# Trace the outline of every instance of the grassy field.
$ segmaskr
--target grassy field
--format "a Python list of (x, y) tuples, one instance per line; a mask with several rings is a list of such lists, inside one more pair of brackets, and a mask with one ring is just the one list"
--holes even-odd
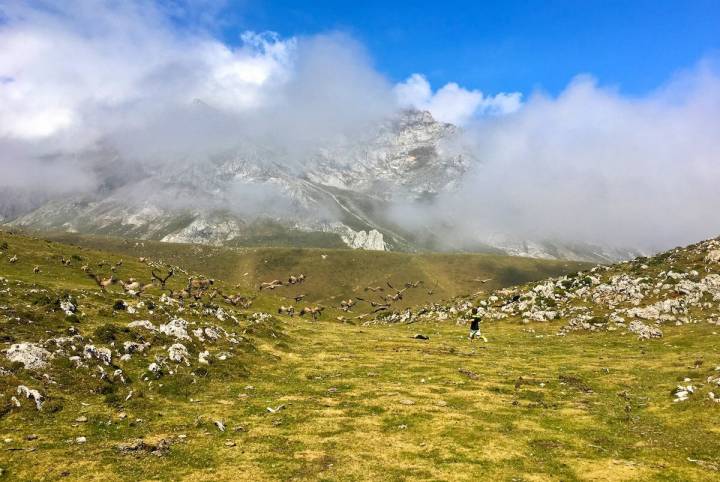
[[(720, 406), (708, 398), (705, 380), (719, 364), (717, 325), (663, 326), (664, 338), (647, 342), (616, 332), (554, 336), (565, 320), (525, 324), (514, 318), (483, 324), (489, 343), (467, 341), (466, 328), (451, 321), (365, 326), (333, 322), (335, 311), (319, 319), (255, 316), (258, 311), (272, 312), (283, 299), (276, 293), (260, 293), (251, 309), (238, 309), (216, 299), (178, 304), (161, 301), (159, 286), (138, 298), (125, 296), (116, 286), (103, 294), (79, 267), (123, 261), (117, 276), (147, 278), (149, 267), (126, 252), (116, 254), (0, 233), (0, 252), (0, 341), (3, 349), (24, 341), (40, 342), (74, 333), (84, 337), (75, 350), (66, 346), (41, 370), (29, 370), (0, 356), (0, 480), (565, 480), (720, 480), (720, 439), (716, 422)], [(145, 319), (157, 325), (179, 316), (191, 321), (191, 328), (212, 327), (229, 333), (216, 341), (181, 340), (192, 357), (185, 363), (171, 363), (165, 354), (176, 338), (126, 327), (131, 320)], [(226, 283), (218, 277), (217, 286), (230, 291), (243, 267), (216, 260), (210, 252), (190, 269), (200, 271), (202, 259), (214, 276), (226, 265), (233, 267)], [(254, 261), (248, 286), (277, 270), (292, 271), (294, 267)], [(85, 342), (112, 349), (113, 359), (109, 366), (82, 355)], [(689, 377), (699, 390), (684, 403), (672, 403), (671, 390)], [(42, 410), (16, 392), (19, 384), (38, 390), (46, 397)], [(148, 350), (121, 361), (119, 357), (124, 342), (148, 343)], [(57, 307), (60, 299), (75, 301), (79, 313), (68, 317)], [(161, 375), (150, 374), (147, 365), (156, 360), (163, 368)], [(67, 356), (79, 353), (84, 366), (76, 369)], [(210, 364), (198, 363), (198, 353), (209, 350)], [(173, 252), (152, 251), (152, 256), (172, 259)], [(120, 299), (137, 312), (113, 308)], [(72, 258), (72, 266), (63, 266), (58, 257)], [(179, 277), (170, 280), (176, 290), (184, 283)], [(119, 382), (113, 372), (120, 369), (127, 380)], [(413, 339), (418, 332), (430, 340)]]
[(422, 289), (409, 290), (397, 307), (402, 308), (474, 293), (480, 290), (489, 291), (507, 286), (550, 277), (587, 268), (589, 264), (580, 262), (543, 260), (488, 254), (440, 254), (434, 253), (414, 254), (343, 249), (285, 248), (234, 248), (165, 243), (150, 241), (129, 241), (118, 238), (61, 233), (44, 236), (50, 239), (79, 246), (110, 251), (133, 257), (145, 256), (186, 267), (191, 270), (235, 284), (248, 291), (255, 290), (260, 281), (286, 280), (290, 274), (305, 273), (308, 280), (300, 286), (277, 290), (275, 294), (281, 297), (304, 293), (308, 301), (322, 303), (331, 306), (339, 304), (339, 300), (357, 296), (368, 297), (365, 287), (381, 287), (387, 290), (387, 281), (400, 289), (407, 282), (423, 281)]
[[(233, 480), (479, 480), (709, 480), (717, 478), (718, 450), (717, 405), (706, 399), (673, 405), (669, 393), (684, 377), (703, 378), (707, 370), (692, 369), (696, 357), (718, 361), (717, 336), (705, 325), (668, 334), (662, 343), (644, 343), (608, 334), (562, 338), (552, 336), (558, 327), (548, 323), (529, 334), (522, 326), (504, 323), (487, 326), (488, 344), (469, 343), (463, 329), (445, 324), (364, 328), (323, 322), (311, 323), (294, 319), (283, 322), (291, 348), (263, 347), (278, 356), (270, 363), (257, 363), (247, 376), (212, 384), (162, 403), (147, 396), (145, 403), (112, 409), (99, 396), (80, 399), (58, 414), (17, 414), (0, 421), (1, 436), (15, 441), (4, 446), (38, 450), (4, 452), (2, 463), (9, 476), (29, 480), (55, 480), (64, 473), (77, 480)], [(168, 437), (176, 441), (166, 457), (118, 454), (116, 444), (139, 437), (150, 440)], [(83, 447), (65, 442), (81, 434), (91, 441)], [(211, 423), (218, 418), (230, 429), (221, 433)], [(88, 424), (72, 423), (79, 413), (88, 415)], [(428, 341), (410, 339), (418, 331), (431, 336)], [(266, 407), (286, 406), (276, 414), (267, 413)], [(477, 380), (458, 372), (459, 368), (474, 372)], [(35, 442), (22, 440), (30, 433), (40, 436)], [(129, 415), (124, 421), (117, 417), (121, 409)]]

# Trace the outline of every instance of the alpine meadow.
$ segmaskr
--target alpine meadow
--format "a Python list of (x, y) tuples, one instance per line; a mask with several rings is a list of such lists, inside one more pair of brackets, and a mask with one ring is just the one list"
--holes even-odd
[(368, 2), (358, 3), (204, 0), (0, 0), (0, 481), (286, 481), (720, 481), (720, 63), (720, 5), (711, 1), (648, 1)]

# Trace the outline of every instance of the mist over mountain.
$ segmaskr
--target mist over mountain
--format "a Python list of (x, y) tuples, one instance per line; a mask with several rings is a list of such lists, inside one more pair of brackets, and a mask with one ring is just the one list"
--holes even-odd
[(451, 83), (434, 90), (422, 73), (395, 84), (376, 69), (364, 46), (347, 34), (336, 32), (286, 39), (272, 33), (246, 32), (235, 46), (218, 38), (210, 21), (205, 28), (181, 29), (164, 3), (150, 7), (137, 2), (79, 2), (71, 12), (55, 1), (28, 4), (10, 1), (0, 7), (0, 218), (16, 225), (179, 241), (221, 243), (283, 242), (385, 249), (501, 250), (512, 254), (604, 260), (622, 258), (638, 251), (653, 251), (717, 234), (720, 167), (720, 77), (711, 58), (643, 97), (629, 97), (586, 76), (578, 76), (560, 94), (501, 92), (490, 95)]

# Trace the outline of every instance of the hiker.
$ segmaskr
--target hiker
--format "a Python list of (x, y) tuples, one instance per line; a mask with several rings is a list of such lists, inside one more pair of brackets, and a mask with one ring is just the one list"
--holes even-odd
[(474, 307), (471, 312), (471, 321), (470, 328), (469, 339), (472, 340), (476, 338), (481, 338), (484, 342), (488, 341), (486, 337), (481, 334), (480, 329), (481, 316), (480, 316), (478, 307)]

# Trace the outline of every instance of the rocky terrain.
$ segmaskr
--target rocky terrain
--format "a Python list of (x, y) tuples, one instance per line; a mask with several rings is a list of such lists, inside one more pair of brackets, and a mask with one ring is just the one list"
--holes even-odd
[[(322, 270), (300, 272), (286, 254), (263, 251), (263, 261), (292, 276), (276, 279), (240, 264), (234, 280), (222, 248), (174, 245), (148, 242), (122, 243), (122, 254), (0, 232), (0, 474), (15, 479), (126, 480), (183, 478), (233, 480), (240, 472), (258, 481), (289, 477), (299, 480), (368, 478), (466, 480), (480, 477), (585, 480), (711, 480), (720, 470), (714, 414), (719, 408), (720, 361), (715, 347), (720, 306), (720, 240), (710, 240), (655, 256), (516, 286), (500, 285), (485, 270), (475, 281), (488, 291), (418, 306), (404, 304), (407, 300), (430, 299), (440, 285), (403, 281), (409, 272), (393, 273), (385, 285), (349, 286), (350, 294), (323, 299), (312, 284)], [(479, 307), (487, 342), (467, 340), (468, 310)], [(558, 263), (510, 258), (515, 264), (494, 273), (505, 276), (530, 263)], [(315, 252), (313, 257), (332, 261), (338, 251)], [(393, 257), (403, 254), (349, 252), (355, 255)], [(342, 263), (330, 268), (339, 273), (348, 268)], [(195, 272), (203, 265), (217, 275)], [(293, 304), (293, 295), (311, 295)], [(377, 439), (389, 441), (379, 450)]]
[(409, 321), (454, 317), (462, 322), (470, 315), (469, 310), (474, 307), (478, 308), (480, 316), (487, 320), (514, 320), (527, 324), (561, 319), (566, 322), (557, 335), (566, 335), (576, 331), (616, 331), (634, 333), (642, 339), (662, 338), (662, 325), (670, 324), (679, 326), (698, 323), (720, 324), (720, 240), (712, 239), (683, 248), (678, 248), (650, 257), (641, 257), (610, 266), (600, 265), (589, 270), (512, 288), (505, 288), (487, 293), (481, 291), (470, 297), (459, 298), (456, 304), (445, 305), (434, 303), (415, 312), (409, 311), (400, 319), (396, 313), (390, 320)]

